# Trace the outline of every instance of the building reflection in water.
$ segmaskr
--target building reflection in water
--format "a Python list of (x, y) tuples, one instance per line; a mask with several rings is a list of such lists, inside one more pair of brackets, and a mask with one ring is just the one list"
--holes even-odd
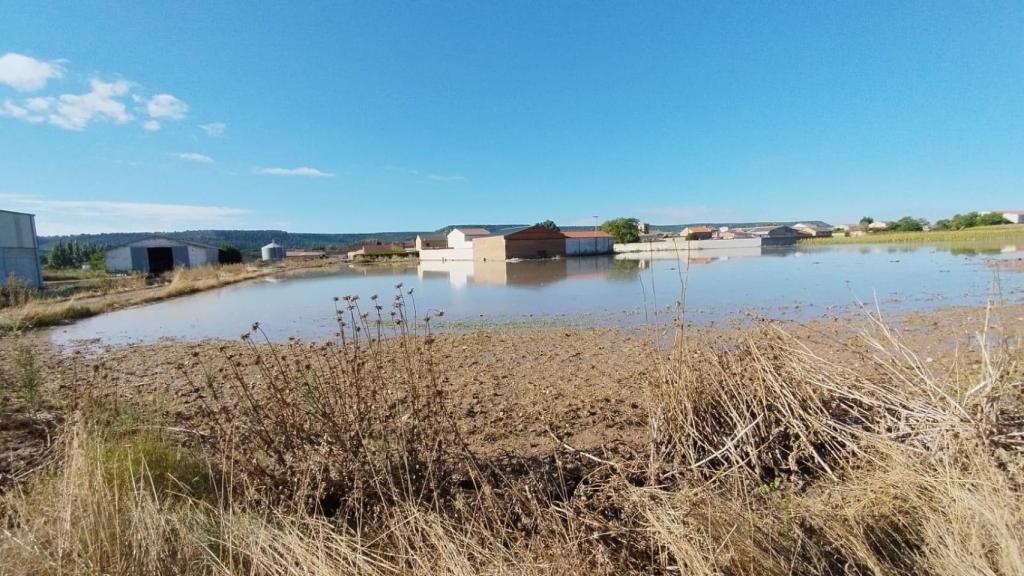
[(463, 288), (469, 285), (498, 285), (528, 287), (541, 287), (562, 281), (598, 277), (603, 277), (615, 280), (633, 277), (640, 268), (639, 261), (621, 261), (608, 256), (541, 260), (530, 260), (511, 262), (477, 261), (421, 261), (418, 268), (418, 276), (423, 280), (447, 277), (451, 285), (457, 288)]

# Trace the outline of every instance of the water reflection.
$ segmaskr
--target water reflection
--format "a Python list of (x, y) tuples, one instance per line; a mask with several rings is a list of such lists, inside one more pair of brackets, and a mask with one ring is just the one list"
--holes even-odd
[(419, 264), (417, 272), (419, 278), (424, 281), (447, 278), (452, 287), (462, 289), (472, 286), (499, 285), (532, 288), (540, 288), (562, 281), (590, 278), (630, 279), (645, 266), (635, 260), (622, 260), (605, 257), (576, 258), (511, 262), (481, 261), (424, 261)]
[[(1017, 258), (1018, 247), (1004, 242), (981, 245), (843, 245), (778, 248), (719, 249), (688, 253), (654, 252), (541, 261), (507, 262), (442, 262), (350, 267), (304, 275), (246, 283), (94, 317), (54, 331), (56, 342), (97, 337), (109, 342), (151, 341), (164, 336), (183, 338), (235, 337), (254, 320), (261, 320), (273, 339), (329, 337), (335, 330), (332, 297), (349, 294), (388, 296), (398, 282), (415, 289), (415, 299), (422, 305), (445, 310), (446, 321), (471, 323), (553, 317), (616, 325), (658, 320), (651, 312), (671, 306), (685, 283), (689, 319), (718, 320), (743, 311), (789, 318), (814, 317), (858, 301), (878, 301), (889, 311), (930, 308), (939, 305), (984, 303), (994, 273), (983, 263), (990, 258)], [(1024, 275), (1005, 274), (1000, 279), (1004, 297), (1011, 299), (1024, 296)]]

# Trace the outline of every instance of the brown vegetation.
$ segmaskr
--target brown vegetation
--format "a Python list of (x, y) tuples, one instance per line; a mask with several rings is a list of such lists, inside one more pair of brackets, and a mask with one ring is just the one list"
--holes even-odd
[(0, 332), (40, 328), (69, 323), (75, 320), (127, 307), (149, 303), (267, 276), (292, 273), (313, 268), (320, 268), (337, 264), (336, 260), (324, 259), (280, 262), (273, 265), (250, 265), (238, 264), (176, 269), (165, 277), (148, 280), (144, 274), (135, 273), (122, 276), (108, 276), (92, 277), (86, 287), (78, 287), (67, 296), (61, 294), (61, 290), (55, 288), (40, 293), (30, 288), (17, 286), (13, 289), (4, 288), (0, 293)]
[(196, 422), (186, 430), (167, 417), (144, 416), (90, 384), (76, 384), (59, 455), (47, 469), (0, 498), (0, 573), (7, 574), (872, 574), (1024, 574), (1024, 500), (1021, 495), (1024, 406), (1019, 342), (984, 330), (971, 350), (960, 350), (940, 365), (921, 358), (881, 321), (842, 351), (809, 346), (775, 323), (717, 339), (682, 332), (667, 356), (651, 355), (635, 361), (654, 363), (644, 384), (650, 429), (645, 447), (632, 456), (602, 453), (546, 424), (559, 447), (547, 456), (491, 453), (465, 441), (428, 325), (407, 318), (401, 293), (394, 303), (340, 301), (338, 341), (314, 346), (279, 345), (260, 340), (258, 325), (240, 347), (224, 346), (222, 362), (201, 355), (178, 369), (200, 399)]

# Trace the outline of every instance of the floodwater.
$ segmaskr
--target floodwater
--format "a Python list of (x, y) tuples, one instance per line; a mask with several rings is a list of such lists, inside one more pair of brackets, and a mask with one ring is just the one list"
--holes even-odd
[(171, 337), (181, 339), (236, 338), (257, 320), (274, 340), (327, 338), (336, 332), (333, 296), (360, 295), (364, 310), (372, 309), (368, 297), (378, 294), (387, 312), (399, 282), (403, 291), (415, 290), (411, 298), (420, 317), (429, 311), (444, 310), (443, 320), (453, 330), (494, 323), (566, 323), (590, 325), (631, 325), (669, 320), (685, 285), (687, 319), (693, 321), (728, 320), (749, 313), (770, 317), (798, 319), (854, 313), (858, 299), (890, 313), (960, 304), (984, 304), (998, 284), (998, 297), (1020, 302), (1024, 287), (1024, 273), (996, 272), (984, 263), (987, 259), (1024, 257), (1024, 247), (953, 248), (948, 246), (837, 245), (813, 247), (694, 251), (687, 265), (685, 253), (665, 252), (508, 263), (483, 262), (429, 262), (399, 266), (344, 267), (333, 272), (260, 280), (106, 314), (54, 330), (53, 339), (60, 344), (88, 338), (118, 344)]

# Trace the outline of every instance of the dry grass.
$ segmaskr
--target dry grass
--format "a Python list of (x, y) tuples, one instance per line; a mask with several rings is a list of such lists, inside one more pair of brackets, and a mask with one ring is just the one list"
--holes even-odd
[(1014, 575), (1024, 573), (1024, 500), (1021, 493), (1024, 421), (1019, 342), (982, 331), (976, 346), (934, 369), (903, 345), (898, 335), (880, 322), (854, 346), (863, 361), (856, 370), (813, 351), (776, 325), (765, 325), (736, 339), (709, 341), (683, 335), (651, 384), (650, 452), (636, 461), (607, 461), (567, 446), (545, 466), (480, 460), (462, 444), (432, 361), (429, 332), (410, 330), (404, 293), (394, 303), (361, 311), (357, 300), (343, 299), (339, 309), (340, 339), (330, 346), (278, 347), (248, 333), (246, 348), (223, 373), (183, 366), (206, 402), (202, 441), (185, 441), (176, 433), (142, 434), (137, 420), (98, 423), (88, 410), (67, 428), (64, 451), (47, 472), (0, 500), (8, 513), (0, 531), (0, 574), (650, 574), (833, 574)]
[(1024, 225), (1004, 224), (1005, 225), (982, 226), (960, 230), (945, 230), (909, 232), (882, 232), (850, 237), (840, 235), (824, 238), (809, 238), (800, 240), (800, 244), (817, 245), (840, 244), (895, 244), (936, 243), (965, 243), (969, 246), (973, 242), (985, 241), (1009, 243), (1020, 242), (1024, 237)]
[(102, 277), (67, 297), (33, 290), (7, 291), (0, 293), (0, 303), (10, 301), (10, 305), (0, 306), (0, 331), (27, 330), (69, 323), (79, 319), (131, 306), (141, 305), (268, 276), (333, 265), (331, 259), (313, 261), (289, 262), (268, 266), (255, 266), (240, 264), (175, 269), (167, 280), (156, 279), (153, 286), (144, 274)]

